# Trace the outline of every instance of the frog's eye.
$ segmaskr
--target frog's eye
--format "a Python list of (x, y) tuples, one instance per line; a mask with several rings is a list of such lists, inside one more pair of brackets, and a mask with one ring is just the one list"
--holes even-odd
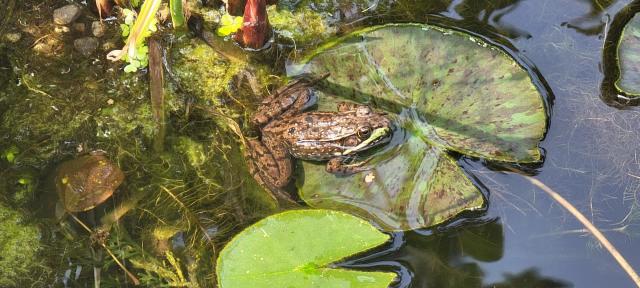
[(363, 127), (359, 127), (356, 133), (357, 137), (362, 140), (367, 139), (371, 134), (372, 130), (370, 126), (361, 126)]

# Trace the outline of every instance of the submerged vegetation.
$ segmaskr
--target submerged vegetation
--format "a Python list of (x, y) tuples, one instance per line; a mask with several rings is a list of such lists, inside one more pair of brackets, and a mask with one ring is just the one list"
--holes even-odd
[[(455, 225), (425, 230), (435, 224), (457, 224), (455, 216), (464, 211), (486, 212), (487, 189), (468, 168), (478, 162), (515, 167), (521, 163), (533, 172), (545, 158), (537, 143), (544, 137), (549, 107), (535, 89), (543, 89), (541, 77), (512, 60), (495, 41), (433, 26), (411, 26), (416, 30), (405, 34), (376, 26), (408, 11), (408, 0), (391, 10), (391, 4), (377, 1), (279, 1), (247, 1), (246, 10), (259, 15), (241, 20), (216, 1), (95, 1), (98, 13), (91, 13), (93, 1), (10, 1), (0, 18), (0, 230), (0, 287), (58, 286), (157, 287), (252, 287), (258, 283), (283, 283), (301, 286), (333, 287), (335, 283), (359, 283), (360, 287), (408, 285), (403, 264), (361, 264), (349, 257), (382, 244), (364, 260), (382, 257), (404, 245), (404, 233), (386, 234), (379, 231), (418, 229), (423, 242), (432, 235), (450, 247), (428, 257), (430, 271), (457, 274), (449, 283), (471, 281), (481, 286), (483, 270), (476, 267), (472, 274), (447, 265), (455, 261), (449, 241), (456, 240), (475, 258), (489, 262), (502, 258), (503, 240), (473, 235), (461, 240), (443, 233)], [(243, 155), (245, 137), (259, 137), (248, 119), (262, 100), (287, 82), (287, 75), (298, 74), (303, 64), (314, 74), (332, 73), (317, 88), (322, 99), (315, 109), (332, 112), (339, 100), (365, 102), (392, 115), (400, 128), (389, 147), (372, 152), (372, 162), (381, 168), (353, 176), (328, 177), (322, 166), (306, 161), (297, 168), (293, 192), (311, 206), (343, 210), (373, 221), (369, 222), (341, 212), (321, 210), (297, 210), (281, 213), (277, 202), (250, 176)], [(69, 176), (55, 173), (84, 167), (78, 161), (99, 150), (102, 162), (121, 168), (124, 178), (86, 207), (75, 209), (67, 204), (64, 217), (54, 211), (68, 201), (56, 193), (56, 184), (68, 184)], [(566, 284), (546, 280), (534, 268), (505, 276), (504, 287), (517, 282)], [(82, 12), (70, 23), (62, 25), (51, 22), (52, 9), (74, 4)], [(379, 47), (384, 55), (367, 55), (364, 41), (395, 41)], [(256, 33), (245, 27), (252, 21), (264, 24), (256, 29), (273, 31), (272, 37), (245, 38)], [(440, 43), (447, 43), (424, 64), (409, 56), (421, 55)], [(90, 37), (97, 47), (86, 49), (75, 42)], [(268, 274), (274, 266), (287, 275), (279, 280)], [(243, 50), (234, 42), (241, 38), (247, 46), (262, 49)], [(483, 251), (476, 242), (488, 242), (494, 251)], [(457, 60), (454, 64), (437, 62), (450, 56)], [(419, 252), (436, 248), (426, 247), (409, 247)], [(395, 97), (405, 92), (412, 97), (403, 100)], [(244, 5), (244, 1), (229, 1), (228, 5)], [(498, 94), (499, 99), (487, 100), (484, 96)], [(486, 104), (464, 110), (475, 102)], [(105, 27), (102, 36), (93, 27)], [(502, 69), (487, 69), (497, 62)], [(461, 266), (474, 266), (463, 260)]]

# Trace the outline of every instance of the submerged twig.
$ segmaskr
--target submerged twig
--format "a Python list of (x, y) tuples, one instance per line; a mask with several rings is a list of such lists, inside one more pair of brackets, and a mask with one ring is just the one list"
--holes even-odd
[(523, 177), (528, 181), (546, 193), (550, 196), (585, 226), (588, 231), (592, 234), (613, 257), (628, 275), (638, 288), (640, 286), (640, 277), (622, 255), (597, 227), (593, 224), (574, 206), (559, 194), (540, 181), (530, 176), (520, 174), (516, 169), (508, 168), (513, 172)]
[(151, 103), (154, 119), (156, 123), (156, 128), (153, 147), (156, 152), (162, 152), (164, 149), (164, 141), (166, 130), (164, 106), (164, 81), (162, 53), (162, 48), (160, 42), (154, 39), (149, 39), (149, 86)]
[[(115, 262), (127, 275), (132, 281), (136, 287), (137, 286), (140, 285), (140, 282), (135, 275), (128, 270), (124, 265), (112, 252), (104, 243), (100, 242), (98, 242), (107, 252), (112, 258)], [(93, 232), (92, 230), (72, 213), (69, 213), (73, 219), (89, 233), (92, 234)]]

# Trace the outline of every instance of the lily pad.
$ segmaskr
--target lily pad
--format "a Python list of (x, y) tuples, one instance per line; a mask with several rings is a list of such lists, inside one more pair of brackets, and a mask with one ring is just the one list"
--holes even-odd
[(618, 46), (618, 57), (620, 73), (620, 78), (615, 82), (616, 88), (631, 96), (637, 97), (640, 96), (640, 14), (636, 14), (627, 24), (624, 28)]
[(329, 77), (317, 86), (320, 96), (319, 110), (335, 109), (335, 103), (343, 100), (367, 103), (398, 117), (398, 126), (407, 134), (389, 151), (377, 154), (371, 162), (376, 163), (373, 170), (347, 177), (338, 177), (327, 174), (322, 166), (312, 163), (303, 163), (304, 176), (297, 184), (301, 197), (313, 207), (341, 209), (372, 220), (386, 230), (403, 230), (421, 228), (439, 224), (464, 211), (484, 208), (484, 197), (446, 151), (454, 151), (465, 155), (506, 162), (533, 163), (541, 161), (541, 155), (538, 145), (546, 130), (546, 117), (544, 101), (526, 71), (504, 52), (480, 39), (455, 31), (429, 25), (407, 24), (392, 24), (366, 28), (325, 44), (289, 68), (290, 75), (305, 73), (321, 74), (330, 73)]
[(280, 287), (299, 288), (316, 287), (331, 288), (335, 287), (354, 288), (387, 288), (396, 277), (396, 273), (347, 270), (328, 266), (332, 263), (382, 244), (389, 240), (389, 235), (380, 232), (367, 222), (354, 216), (337, 211), (321, 210), (292, 210), (265, 218), (244, 230), (233, 238), (220, 253), (217, 266), (217, 276), (221, 288), (250, 287)]

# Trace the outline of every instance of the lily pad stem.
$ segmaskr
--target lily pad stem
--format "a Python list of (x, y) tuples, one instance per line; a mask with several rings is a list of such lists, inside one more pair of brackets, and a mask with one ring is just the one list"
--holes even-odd
[(556, 201), (586, 227), (586, 228), (601, 244), (612, 256), (628, 275), (638, 288), (640, 286), (640, 278), (633, 268), (622, 255), (597, 227), (593, 224), (574, 206), (558, 193), (540, 181), (532, 177), (520, 174), (514, 168), (508, 168), (513, 172), (523, 177), (532, 184), (549, 195), (552, 199)]

